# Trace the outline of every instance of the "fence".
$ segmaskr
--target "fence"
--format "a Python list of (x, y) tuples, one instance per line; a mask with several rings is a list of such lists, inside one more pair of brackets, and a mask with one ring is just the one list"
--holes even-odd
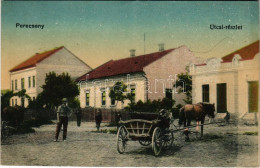
[(56, 119), (56, 112), (54, 110), (46, 109), (37, 109), (39, 110), (31, 109), (26, 109), (24, 114), (24, 118), (25, 122), (27, 120), (37, 119), (50, 120)]
[[(102, 114), (102, 122), (115, 122), (116, 114), (118, 112), (122, 112), (122, 110), (112, 109), (100, 109)], [(82, 120), (85, 121), (95, 121), (95, 114), (97, 110), (98, 109), (94, 108), (89, 107), (87, 108), (82, 109)]]
[[(140, 115), (138, 112), (134, 113), (130, 113), (123, 110), (115, 109), (102, 109), (102, 108), (98, 110), (101, 110), (102, 116), (102, 122), (111, 123), (115, 122), (116, 118), (116, 114), (119, 113), (121, 114), (121, 119), (123, 120), (127, 120), (140, 117)], [(46, 109), (35, 110), (31, 109), (27, 109), (24, 114), (24, 120), (29, 120), (37, 118), (39, 119), (50, 120), (56, 120), (57, 118), (56, 112), (54, 110)], [(84, 121), (95, 122), (95, 113), (96, 113), (98, 109), (97, 108), (87, 107), (89, 108), (85, 108), (81, 109), (82, 115), (81, 120)], [(75, 109), (72, 109), (72, 114), (69, 118), (70, 121), (74, 121), (77, 120), (75, 113), (74, 115)], [(146, 115), (145, 119), (146, 117), (148, 120), (150, 116), (151, 118), (151, 115)], [(157, 113), (151, 113), (156, 116), (157, 116)]]
[[(54, 110), (46, 109), (41, 109), (37, 110), (31, 109), (26, 109), (25, 113), (24, 114), (24, 121), (29, 120), (37, 118), (49, 120), (54, 120), (57, 118), (56, 113)], [(115, 122), (116, 113), (119, 112), (123, 111), (122, 110), (110, 109), (100, 109), (102, 113), (102, 122)], [(98, 109), (94, 108), (88, 107), (90, 108), (83, 108), (82, 111), (82, 121), (89, 121), (94, 122), (95, 120), (95, 114), (97, 110)], [(76, 116), (73, 112), (76, 110), (72, 109), (72, 114), (69, 119), (72, 120), (76, 120)]]

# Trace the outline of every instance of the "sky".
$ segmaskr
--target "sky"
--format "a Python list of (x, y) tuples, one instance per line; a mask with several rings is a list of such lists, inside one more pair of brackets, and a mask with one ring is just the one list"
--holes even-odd
[[(136, 55), (140, 55), (158, 51), (158, 43), (165, 43), (165, 49), (175, 48), (185, 44), (196, 56), (204, 58), (217, 57), (222, 57), (259, 39), (259, 6), (258, 2), (251, 1), (220, 1), (214, 2), (196, 1), (198, 2), (188, 1), (184, 2), (178, 1), (150, 2), (130, 1), (126, 2), (120, 1), (113, 2), (71, 1), (18, 1), (14, 2), (10, 1), (1, 1), (1, 89), (10, 89), (9, 70), (23, 61), (35, 54), (61, 46), (64, 46), (89, 65), (94, 68), (112, 59), (118, 59), (130, 56), (129, 49), (136, 49)], [(210, 24), (221, 25), (242, 25), (242, 30), (210, 30)], [(36, 29), (16, 28), (16, 23), (25, 24), (44, 24), (44, 29)]]

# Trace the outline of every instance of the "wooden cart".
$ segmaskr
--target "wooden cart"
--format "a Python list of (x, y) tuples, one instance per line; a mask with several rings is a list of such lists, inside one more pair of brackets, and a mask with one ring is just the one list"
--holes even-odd
[[(140, 145), (147, 146), (151, 144), (152, 144), (152, 149), (154, 153), (155, 157), (159, 155), (163, 147), (168, 147), (172, 146), (174, 139), (173, 132), (169, 130), (171, 118), (164, 114), (167, 113), (168, 112), (163, 112), (165, 113), (161, 113), (157, 114), (157, 118), (152, 120), (138, 119), (132, 119), (124, 121), (118, 121), (121, 125), (118, 130), (117, 135), (117, 149), (120, 154), (124, 153), (128, 140), (139, 141)], [(147, 117), (147, 113), (142, 113), (145, 114)]]

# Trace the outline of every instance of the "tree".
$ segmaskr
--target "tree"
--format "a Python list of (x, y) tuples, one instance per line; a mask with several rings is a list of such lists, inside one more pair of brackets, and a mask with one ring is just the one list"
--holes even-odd
[[(24, 89), (21, 90), (13, 94), (13, 96), (17, 96), (22, 99), (24, 100), (26, 97), (29, 101), (30, 102), (31, 101), (31, 97), (27, 94), (26, 95), (26, 90)], [(23, 100), (21, 106), (24, 107), (24, 102)]]
[(13, 91), (7, 90), (9, 91), (4, 91), (6, 92), (1, 93), (1, 110), (2, 112), (4, 108), (10, 106), (10, 100), (13, 96)]
[(29, 101), (29, 106), (28, 107), (32, 109), (39, 110), (37, 109), (42, 109), (45, 103), (42, 96), (42, 93), (38, 94), (38, 95), (35, 100), (33, 100)]
[(181, 73), (177, 75), (178, 79), (175, 84), (174, 87), (178, 88), (178, 93), (185, 93), (186, 95), (186, 99), (183, 99), (184, 102), (188, 104), (191, 104), (192, 102), (192, 77), (187, 73), (189, 73), (188, 68), (186, 68), (186, 72), (185, 73)]
[(119, 81), (120, 82), (116, 82), (114, 86), (110, 89), (109, 96), (112, 100), (115, 100), (117, 106), (118, 101), (119, 102), (124, 103), (124, 100), (129, 99), (129, 95), (125, 92), (127, 92), (127, 87), (124, 83)]
[(72, 108), (77, 108), (75, 109), (80, 108), (80, 102), (78, 98), (75, 98), (69, 102), (69, 107)]
[(62, 100), (62, 98), (66, 98), (70, 101), (73, 101), (76, 96), (79, 95), (79, 90), (77, 85), (75, 81), (71, 79), (70, 75), (67, 73), (63, 73), (57, 76), (55, 72), (51, 72), (47, 74), (46, 73), (45, 84), (41, 87), (43, 88), (42, 95), (41, 95), (43, 100), (46, 104), (47, 107), (52, 109), (56, 107), (61, 104)]
[[(2, 110), (6, 107), (10, 106), (10, 99), (15, 96), (19, 96), (18, 97), (23, 99), (27, 98), (29, 101), (29, 102), (31, 101), (31, 97), (27, 94), (26, 95), (26, 90), (24, 89), (21, 90), (15, 93), (14, 92), (9, 90), (3, 93), (1, 93), (1, 110)], [(24, 104), (20, 105), (24, 107)]]

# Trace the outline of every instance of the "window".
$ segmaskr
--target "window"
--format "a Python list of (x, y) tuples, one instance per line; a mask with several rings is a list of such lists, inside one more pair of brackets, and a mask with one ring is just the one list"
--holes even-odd
[(17, 99), (15, 99), (15, 105), (17, 105)]
[(13, 79), (11, 83), (12, 87), (11, 85), (12, 90), (14, 90), (14, 84)]
[(130, 92), (131, 96), (131, 101), (130, 99), (131, 103), (135, 103), (135, 88), (131, 88), (131, 94)]
[(113, 97), (111, 97), (111, 106), (115, 106), (115, 98)]
[(106, 94), (105, 90), (101, 92), (102, 102), (102, 106), (105, 106), (106, 104)]
[[(111, 103), (110, 101), (111, 105), (110, 103), (111, 106), (115, 106), (115, 97), (111, 95), (110, 99)], [(110, 90), (110, 91), (114, 89), (112, 86), (109, 90)]]
[(33, 87), (35, 87), (35, 76), (33, 76)]
[(89, 92), (86, 92), (86, 106), (89, 106), (89, 100), (90, 96)]
[(28, 77), (28, 88), (32, 87), (31, 86), (31, 77)]
[(24, 89), (24, 78), (22, 78), (21, 81), (21, 89)]
[(14, 99), (12, 99), (12, 106), (14, 106)]
[(35, 101), (35, 99), (37, 98), (33, 97), (33, 101)]
[(209, 85), (208, 84), (206, 85), (202, 85), (202, 102), (209, 102)]
[(17, 80), (15, 80), (15, 90), (17, 90)]
[(166, 89), (165, 92), (166, 93), (165, 96), (167, 98), (171, 100), (172, 100), (172, 89)]
[(21, 106), (24, 107), (24, 104), (25, 100), (22, 96), (21, 101)]

